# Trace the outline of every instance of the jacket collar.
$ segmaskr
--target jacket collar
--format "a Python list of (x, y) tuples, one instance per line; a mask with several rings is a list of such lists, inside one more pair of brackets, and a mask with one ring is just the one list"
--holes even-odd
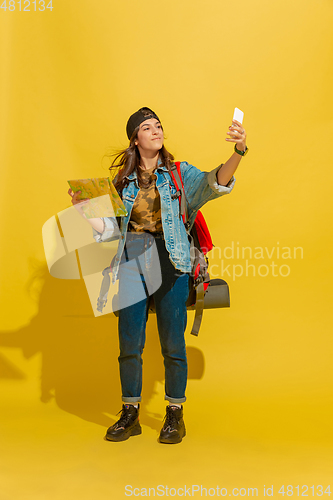
[[(168, 170), (165, 166), (161, 165), (162, 163), (161, 159), (159, 157), (157, 164), (157, 170), (161, 171), (168, 172)], [(126, 178), (131, 181), (132, 180), (137, 179), (137, 173), (138, 172), (134, 171), (132, 173), (125, 177)]]

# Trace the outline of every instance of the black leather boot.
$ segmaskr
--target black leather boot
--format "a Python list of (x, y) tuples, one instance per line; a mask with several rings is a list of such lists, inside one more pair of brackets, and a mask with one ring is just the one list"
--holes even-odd
[(108, 429), (105, 438), (111, 441), (122, 441), (126, 440), (131, 436), (142, 434), (142, 430), (139, 421), (139, 409), (140, 405), (138, 405), (138, 408), (130, 404), (122, 404), (122, 413), (118, 421), (110, 427)]
[(186, 434), (185, 426), (183, 418), (183, 406), (180, 408), (176, 406), (168, 405), (166, 408), (166, 412), (165, 421), (160, 433), (159, 442), (173, 444), (181, 442), (183, 438)]

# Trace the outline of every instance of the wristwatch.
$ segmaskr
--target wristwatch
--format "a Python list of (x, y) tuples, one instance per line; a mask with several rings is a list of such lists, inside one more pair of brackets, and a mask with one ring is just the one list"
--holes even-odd
[(237, 149), (236, 145), (235, 143), (234, 150), (235, 152), (242, 156), (245, 156), (247, 154), (248, 150), (249, 150), (247, 146), (246, 147), (244, 151), (241, 151)]

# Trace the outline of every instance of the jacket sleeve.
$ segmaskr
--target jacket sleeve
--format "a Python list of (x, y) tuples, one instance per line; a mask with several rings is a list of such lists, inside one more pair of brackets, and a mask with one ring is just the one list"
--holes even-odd
[(93, 227), (93, 236), (96, 242), (105, 242), (114, 240), (118, 239), (119, 235), (119, 230), (117, 222), (115, 217), (105, 217), (100, 219), (104, 222), (104, 229), (103, 233), (98, 233)]
[[(117, 221), (115, 217), (105, 217), (100, 219), (104, 222), (104, 229), (103, 233), (98, 233), (93, 227), (93, 236), (96, 242), (105, 242), (114, 240), (118, 239), (120, 233)], [(114, 185), (117, 179), (118, 173), (112, 181)]]
[(220, 165), (210, 172), (204, 172), (186, 162), (181, 162), (181, 172), (187, 201), (190, 210), (195, 212), (200, 209), (203, 205), (209, 201), (231, 192), (235, 183), (234, 175), (230, 180), (226, 186), (219, 185), (217, 181), (217, 173), (223, 164)]

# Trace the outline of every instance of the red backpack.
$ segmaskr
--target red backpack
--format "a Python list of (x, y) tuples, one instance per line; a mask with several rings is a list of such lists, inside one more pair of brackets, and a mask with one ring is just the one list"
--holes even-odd
[(171, 177), (177, 191), (175, 195), (172, 195), (172, 199), (179, 198), (180, 210), (180, 216), (182, 217), (187, 234), (188, 233), (191, 243), (191, 265), (192, 269), (191, 274), (193, 285), (188, 299), (187, 306), (193, 306), (195, 303), (195, 317), (191, 333), (197, 336), (201, 324), (204, 306), (204, 296), (210, 282), (210, 277), (208, 271), (208, 259), (206, 255), (214, 246), (206, 223), (203, 214), (198, 210), (194, 223), (189, 232), (189, 225), (185, 192), (181, 175), (180, 162), (176, 162), (171, 168)]

